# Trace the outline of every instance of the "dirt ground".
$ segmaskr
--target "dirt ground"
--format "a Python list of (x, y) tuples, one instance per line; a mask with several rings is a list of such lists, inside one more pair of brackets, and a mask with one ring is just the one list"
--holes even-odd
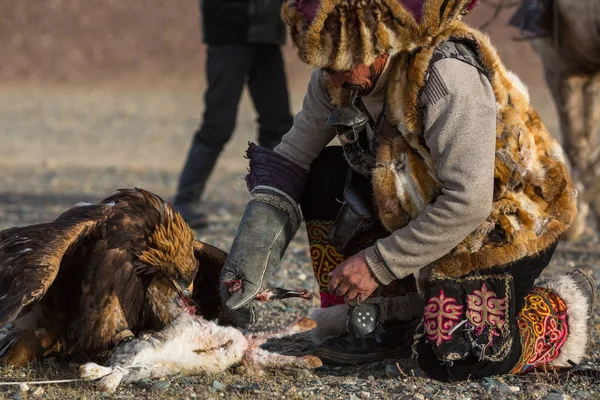
[[(204, 48), (200, 41), (197, 6), (194, 0), (138, 0), (134, 2), (71, 0), (5, 0), (0, 3), (0, 225), (0, 229), (51, 220), (78, 201), (98, 201), (122, 187), (143, 187), (170, 200), (193, 132), (201, 119)], [(411, 359), (399, 359), (353, 368), (326, 367), (313, 372), (269, 371), (259, 376), (239, 368), (218, 376), (177, 377), (125, 386), (111, 396), (96, 393), (93, 384), (79, 382), (28, 387), (0, 386), (0, 398), (158, 398), (351, 398), (463, 399), (472, 398), (600, 398), (600, 389), (588, 379), (539, 374), (522, 377), (495, 377), (484, 381), (444, 384), (426, 379)], [(248, 141), (256, 136), (255, 112), (246, 94), (240, 104), (236, 133), (221, 157), (207, 189), (206, 203), (213, 225), (197, 234), (199, 239), (228, 250), (248, 196), (243, 179), (248, 163), (242, 156)], [(541, 75), (539, 62), (526, 43), (511, 40), (518, 33), (505, 27), (506, 12), (488, 30), (507, 66), (517, 72), (530, 88), (533, 102), (551, 131), (557, 135), (553, 105)], [(271, 281), (272, 285), (306, 288), (317, 294), (306, 249), (306, 240), (301, 229)], [(581, 267), (600, 272), (600, 244), (597, 236), (587, 236), (580, 244), (561, 245), (546, 275)], [(49, 359), (28, 368), (0, 368), (1, 382), (76, 378), (76, 365)], [(318, 303), (289, 300), (263, 306), (257, 329), (286, 324), (309, 313)], [(290, 43), (284, 49), (294, 113), (299, 110), (310, 69), (297, 61)], [(600, 343), (596, 329), (586, 363), (600, 364)], [(486, 19), (492, 11), (482, 6), (470, 19), (476, 24)], [(301, 350), (307, 343), (304, 337), (285, 344)], [(600, 313), (596, 310), (593, 323), (600, 324)]]

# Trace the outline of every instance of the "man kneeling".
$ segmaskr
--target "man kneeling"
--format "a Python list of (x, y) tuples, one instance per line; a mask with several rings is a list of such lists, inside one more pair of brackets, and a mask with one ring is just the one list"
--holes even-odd
[[(456, 380), (508, 373), (520, 373), (545, 364), (568, 366), (568, 360), (579, 362), (586, 351), (595, 284), (578, 271), (536, 284), (535, 280), (549, 263), (559, 238), (576, 216), (576, 195), (559, 144), (553, 140), (529, 102), (527, 90), (515, 75), (506, 69), (486, 36), (463, 23), (460, 18), (475, 6), (475, 0), (288, 0), (281, 11), (302, 60), (315, 67), (302, 108), (291, 129), (274, 151), (251, 145), (247, 155), (251, 163), (247, 181), (251, 195), (221, 277), (223, 298), (230, 310), (248, 310), (247, 305), (277, 265), (304, 217), (306, 224), (314, 272), (320, 286), (322, 308), (351, 303), (342, 316), (346, 334), (326, 340), (314, 353), (329, 363), (370, 362), (412, 348), (426, 374), (440, 380)], [(245, 312), (241, 325), (253, 324), (253, 312)], [(226, 282), (241, 280), (240, 290), (231, 291)], [(337, 136), (342, 146), (325, 146)]]

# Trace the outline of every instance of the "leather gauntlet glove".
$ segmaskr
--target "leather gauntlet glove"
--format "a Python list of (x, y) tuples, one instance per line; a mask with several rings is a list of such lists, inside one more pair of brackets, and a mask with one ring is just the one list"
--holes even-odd
[[(290, 242), (297, 231), (301, 220), (301, 214), (296, 202), (282, 191), (268, 186), (256, 186), (253, 191), (248, 202), (233, 243), (220, 276), (220, 296), (229, 314), (247, 305), (263, 289), (268, 278), (279, 263)], [(242, 324), (248, 326), (252, 325), (254, 321)]]

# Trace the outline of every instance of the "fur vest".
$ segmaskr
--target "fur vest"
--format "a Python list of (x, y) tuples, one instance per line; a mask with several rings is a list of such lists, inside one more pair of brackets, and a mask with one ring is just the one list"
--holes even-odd
[[(405, 53), (398, 57), (388, 90), (389, 108), (388, 119), (398, 130), (380, 143), (373, 178), (373, 187), (380, 219), (389, 231), (401, 228), (422, 211), (422, 205), (434, 201), (441, 189), (429, 151), (424, 143), (422, 110), (418, 107), (418, 99), (424, 86), (434, 47), (449, 39), (469, 41), (476, 52), (479, 62), (489, 77), (497, 101), (496, 152), (494, 179), (494, 199), (489, 217), (451, 252), (437, 262), (436, 272), (444, 275), (459, 276), (475, 271), (505, 264), (536, 254), (553, 244), (569, 226), (576, 214), (576, 193), (565, 162), (562, 148), (550, 135), (542, 123), (537, 113), (529, 103), (527, 90), (517, 77), (505, 69), (487, 37), (457, 20), (452, 26), (437, 35), (430, 45), (411, 54)], [(396, 174), (403, 175), (418, 190), (400, 190), (395, 189)], [(420, 199), (410, 197), (417, 193)]]

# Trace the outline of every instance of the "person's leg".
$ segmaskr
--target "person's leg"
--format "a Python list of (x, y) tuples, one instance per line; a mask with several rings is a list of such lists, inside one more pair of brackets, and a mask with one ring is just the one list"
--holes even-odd
[[(583, 356), (589, 335), (588, 319), (594, 309), (595, 285), (592, 280), (579, 271), (562, 274), (534, 284), (535, 279), (548, 264), (554, 250), (553, 246), (535, 257), (529, 257), (511, 265), (505, 271), (513, 276), (512, 289), (504, 291), (500, 285), (493, 286), (495, 281), (500, 282), (501, 273), (494, 279), (475, 276), (466, 277), (457, 286), (465, 288), (478, 279), (487, 286), (477, 290), (468, 287), (461, 299), (452, 297), (452, 284), (446, 284), (439, 298), (430, 298), (425, 309), (424, 326), (418, 330), (413, 350), (421, 368), (429, 377), (443, 381), (454, 381), (480, 378), (508, 373), (515, 374), (528, 372), (537, 367), (548, 366), (553, 368), (568, 367), (568, 359), (578, 363)], [(458, 318), (435, 311), (442, 310), (433, 306), (440, 303), (440, 298), (446, 306), (445, 311), (460, 310), (462, 314)], [(513, 303), (515, 308), (513, 313), (509, 310)]]
[(566, 154), (573, 180), (579, 194), (577, 200), (578, 213), (565, 235), (568, 240), (574, 241), (580, 238), (585, 231), (587, 224), (587, 217), (589, 213), (589, 205), (585, 198), (586, 185), (582, 178), (589, 159), (589, 155), (593, 150), (586, 137), (586, 124), (584, 88), (588, 79), (587, 74), (580, 71), (575, 64), (571, 64), (557, 49), (554, 42), (551, 38), (539, 38), (532, 41), (533, 47), (539, 55), (543, 68), (545, 81), (554, 100), (560, 124), (560, 133), (562, 137), (562, 144)]
[(596, 232), (600, 232), (600, 133), (600, 72), (596, 72), (590, 79), (585, 89), (586, 121), (586, 133), (590, 149), (590, 156), (586, 170), (583, 178), (586, 185), (586, 194), (587, 198), (590, 202), (590, 207), (595, 216), (596, 224)]
[(290, 111), (289, 98), (285, 72), (280, 46), (276, 44), (269, 45), (254, 45), (255, 50), (253, 62), (248, 78), (248, 87), (258, 115), (259, 130), (258, 135), (258, 141), (261, 146), (272, 149), (281, 142), (281, 137), (291, 128), (293, 121)]
[(190, 223), (191, 211), (199, 204), (207, 182), (221, 152), (232, 135), (236, 121), (238, 105), (251, 59), (249, 50), (243, 45), (223, 45), (221, 46), (210, 46), (207, 51), (206, 73), (207, 77), (207, 88), (205, 94), (205, 108), (203, 122), (195, 134), (179, 179), (178, 187), (174, 202), (175, 207), (184, 214), (184, 219)]

